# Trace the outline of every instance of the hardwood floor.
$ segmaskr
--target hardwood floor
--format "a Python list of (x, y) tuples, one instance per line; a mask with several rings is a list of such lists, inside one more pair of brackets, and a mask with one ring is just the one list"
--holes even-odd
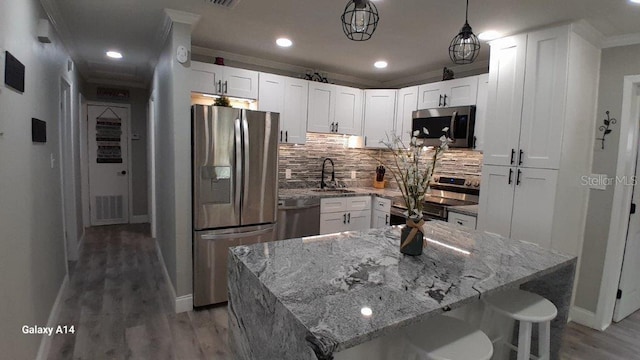
[(75, 325), (75, 334), (53, 336), (49, 359), (206, 359), (225, 360), (229, 359), (226, 342), (227, 336), (227, 318), (226, 305), (178, 314), (174, 314), (169, 299), (169, 292), (155, 248), (154, 240), (149, 237), (148, 225), (128, 225), (90, 228), (65, 294), (59, 325)]
[[(89, 229), (79, 259), (73, 270), (68, 287), (63, 297), (64, 301), (59, 325), (75, 325), (76, 334), (54, 335), (48, 359), (198, 359), (231, 360), (227, 346), (227, 313), (225, 305), (174, 315), (169, 298), (169, 292), (155, 248), (154, 240), (150, 238), (147, 224), (98, 227)], [(598, 360), (621, 360), (640, 359), (640, 311), (625, 320), (608, 328), (604, 333), (570, 323), (565, 331), (561, 359)]]

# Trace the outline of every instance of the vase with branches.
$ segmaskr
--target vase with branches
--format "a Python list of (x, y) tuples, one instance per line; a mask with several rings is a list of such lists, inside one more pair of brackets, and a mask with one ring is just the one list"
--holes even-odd
[[(406, 207), (407, 225), (402, 231), (400, 251), (406, 254), (413, 255), (421, 255), (423, 246), (423, 239), (422, 226), (424, 222), (422, 216), (424, 205), (424, 198), (429, 188), (438, 160), (447, 149), (452, 140), (447, 136), (449, 129), (445, 127), (438, 146), (432, 147), (425, 146), (423, 139), (417, 138), (420, 134), (419, 129), (413, 132), (408, 146), (404, 144), (401, 138), (392, 133), (383, 144), (392, 152), (392, 163), (386, 165), (397, 183)], [(427, 129), (423, 128), (422, 132), (426, 135), (430, 134)]]

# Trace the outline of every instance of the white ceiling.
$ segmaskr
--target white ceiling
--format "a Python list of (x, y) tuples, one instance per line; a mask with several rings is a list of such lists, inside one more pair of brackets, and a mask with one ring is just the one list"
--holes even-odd
[[(465, 0), (375, 0), (380, 16), (378, 28), (371, 40), (363, 42), (349, 41), (342, 32), (340, 16), (348, 0), (269, 0), (242, 0), (232, 9), (211, 5), (205, 0), (65, 0), (41, 0), (68, 47), (83, 76), (92, 81), (114, 80), (131, 83), (148, 84), (160, 47), (158, 40), (164, 19), (163, 9), (168, 8), (200, 14), (202, 18), (193, 30), (192, 45), (338, 74), (342, 74), (382, 83), (426, 73), (452, 65), (448, 57), (448, 44), (463, 24)], [(489, 29), (512, 34), (550, 24), (585, 19), (606, 37), (640, 32), (640, 5), (632, 5), (626, 0), (470, 0), (469, 21), (476, 34)], [(294, 46), (287, 49), (278, 48), (273, 42), (282, 35), (293, 39)], [(104, 54), (107, 49), (119, 49), (125, 57), (119, 61), (108, 60)], [(488, 47), (484, 42), (478, 63), (487, 65)], [(382, 70), (374, 68), (373, 62), (380, 59), (388, 60), (389, 68)]]

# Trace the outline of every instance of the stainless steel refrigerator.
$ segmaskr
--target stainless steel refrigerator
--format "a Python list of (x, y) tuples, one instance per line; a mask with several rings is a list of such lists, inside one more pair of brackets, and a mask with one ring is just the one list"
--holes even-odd
[(192, 130), (193, 222), (194, 226), (193, 247), (194, 307), (227, 301), (227, 260), (229, 247), (270, 241), (274, 239), (277, 213), (278, 140), (279, 114), (213, 106), (193, 105), (192, 110)]

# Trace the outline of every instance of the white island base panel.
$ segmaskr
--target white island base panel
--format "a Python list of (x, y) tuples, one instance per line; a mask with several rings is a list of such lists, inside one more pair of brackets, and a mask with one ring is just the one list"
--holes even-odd
[[(403, 255), (399, 252), (400, 227), (391, 227), (236, 247), (230, 250), (229, 273), (229, 340), (234, 359), (245, 360), (278, 359), (313, 360), (348, 359), (350, 348), (369, 342), (362, 350), (383, 355), (394, 342), (387, 340), (397, 336), (399, 329), (477, 301), (483, 296), (508, 288), (518, 287), (541, 295), (553, 302), (558, 309), (558, 316), (552, 323), (552, 359), (557, 358), (562, 332), (567, 320), (576, 263), (576, 258), (545, 249), (533, 244), (509, 239), (436, 221), (425, 224), (424, 230), (429, 243), (422, 256), (414, 257)], [(537, 349), (535, 336), (531, 348)]]

